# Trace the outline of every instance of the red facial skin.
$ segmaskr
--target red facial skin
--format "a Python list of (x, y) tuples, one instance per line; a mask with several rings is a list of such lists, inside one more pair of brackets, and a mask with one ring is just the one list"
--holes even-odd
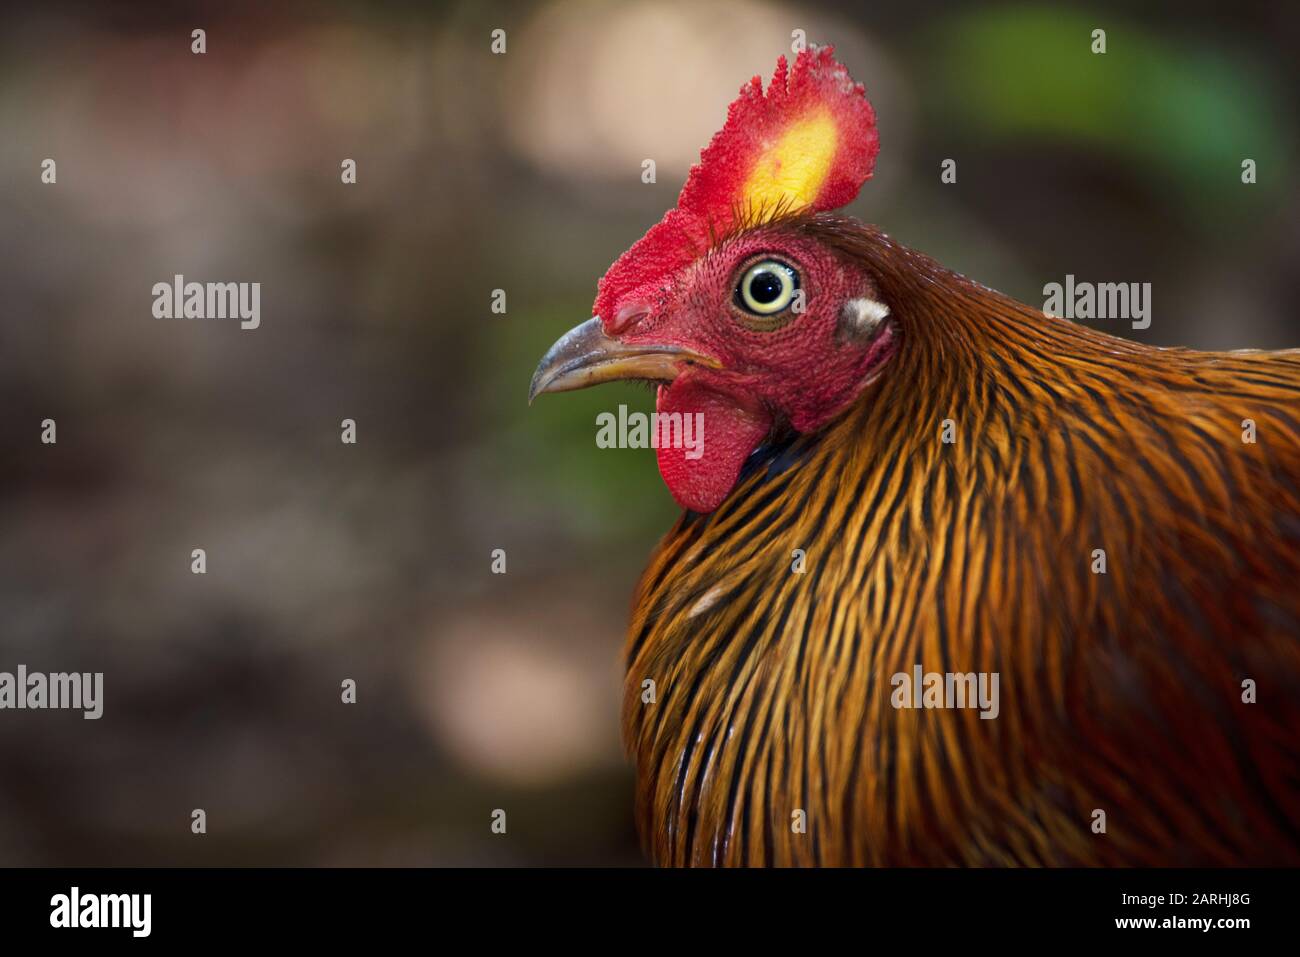
[[(871, 275), (788, 223), (753, 229), (723, 243), (661, 283), (636, 289), (622, 296), (602, 321), (607, 334), (629, 344), (682, 346), (720, 361), (721, 369), (693, 365), (657, 393), (658, 412), (703, 413), (703, 455), (693, 460), (682, 447), (658, 449), (660, 472), (678, 504), (697, 512), (713, 512), (729, 494), (746, 459), (781, 422), (804, 434), (820, 429), (850, 404), (897, 349), (897, 332), (888, 318), (876, 335), (860, 338), (843, 335), (841, 311), (850, 298), (879, 298)], [(798, 271), (805, 304), (802, 313), (783, 315), (790, 321), (776, 330), (758, 331), (745, 323), (755, 319), (734, 302), (739, 279), (752, 264), (769, 258), (784, 262)]]
[[(758, 76), (743, 86), (722, 127), (702, 152), (674, 207), (610, 267), (599, 283), (595, 306), (606, 335), (634, 345), (687, 347), (721, 362), (720, 370), (693, 364), (658, 394), (658, 412), (704, 414), (704, 448), (701, 458), (688, 458), (686, 448), (659, 448), (660, 470), (677, 502), (694, 511), (711, 512), (728, 496), (746, 459), (773, 429), (787, 423), (801, 433), (819, 429), (849, 404), (896, 348), (892, 323), (881, 325), (876, 336), (838, 336), (840, 312), (848, 299), (875, 296), (872, 280), (861, 268), (845, 262), (800, 229), (799, 218), (843, 208), (871, 175), (879, 146), (874, 112), (863, 91), (829, 48), (812, 45), (800, 52), (791, 68), (782, 56), (766, 90)], [(765, 332), (748, 326), (733, 299), (740, 273), (764, 255), (781, 260), (799, 270), (806, 309), (779, 329)], [(825, 162), (824, 177), (809, 196), (778, 181), (769, 164), (779, 165), (785, 154), (770, 152), (802, 118), (815, 118), (833, 124), (833, 137), (818, 139), (816, 158)], [(719, 244), (714, 235), (731, 231), (738, 235)], [(756, 172), (771, 182), (750, 183)], [(745, 225), (765, 222), (774, 224), (746, 230)]]

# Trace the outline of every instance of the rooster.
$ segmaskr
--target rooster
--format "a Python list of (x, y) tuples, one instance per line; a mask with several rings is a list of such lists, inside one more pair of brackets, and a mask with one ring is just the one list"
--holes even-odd
[[(529, 398), (623, 378), (657, 385), (659, 471), (684, 514), (659, 545), (636, 591), (626, 651), (624, 741), (637, 772), (637, 817), (647, 852), (658, 865), (1215, 865), (1300, 863), (1300, 351), (1211, 353), (1137, 345), (1043, 313), (957, 274), (873, 228), (837, 213), (870, 177), (878, 148), (874, 109), (829, 48), (811, 48), (778, 65), (766, 92), (758, 76), (745, 85), (671, 210), (601, 278), (593, 316), (556, 342), (533, 376)], [(702, 415), (704, 443), (693, 453), (670, 439), (681, 415)], [(971, 708), (976, 679), (996, 696), (989, 708)]]

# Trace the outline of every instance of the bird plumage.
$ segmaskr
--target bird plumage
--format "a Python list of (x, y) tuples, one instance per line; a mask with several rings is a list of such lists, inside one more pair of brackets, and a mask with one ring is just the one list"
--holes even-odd
[[(821, 215), (794, 225), (869, 266), (901, 327), (901, 348), (888, 374), (826, 431), (759, 453), (755, 468), (716, 512), (685, 515), (659, 546), (638, 589), (629, 639), (623, 732), (638, 773), (638, 813), (648, 849), (659, 864), (1209, 864), (1297, 862), (1300, 853), (1300, 352), (1205, 353), (1142, 346), (1050, 317), (957, 275), (872, 229)], [(1000, 672), (1002, 713), (988, 722), (970, 710), (902, 710), (890, 706), (890, 676), (918, 665), (937, 672)], [(1242, 702), (1245, 679), (1258, 682), (1259, 703)], [(1094, 549), (1105, 549), (1106, 573), (1093, 573)], [(1097, 808), (1108, 816), (1104, 835), (1091, 829)], [(1257, 442), (1242, 441), (1245, 419), (1255, 422)], [(790, 826), (795, 811), (806, 813), (806, 834)], [(792, 571), (795, 549), (807, 555), (804, 573)], [(653, 705), (641, 693), (647, 677), (657, 684)], [(954, 443), (941, 441), (944, 419), (952, 420)]]
[[(1152, 865), (1300, 863), (1300, 351), (1209, 353), (1141, 346), (1047, 315), (958, 275), (874, 229), (835, 213), (871, 174), (877, 146), (874, 111), (829, 49), (809, 48), (789, 70), (781, 59), (771, 85), (747, 84), (671, 211), (613, 265), (599, 285), (594, 317), (560, 339), (537, 368), (529, 397), (620, 378), (654, 379), (660, 416), (701, 415), (700, 448), (658, 445), (659, 472), (686, 513), (658, 547), (637, 589), (628, 641), (623, 740), (636, 767), (638, 820), (651, 859), (665, 865)], [(918, 672), (998, 682), (995, 706), (912, 707), (899, 682)]]

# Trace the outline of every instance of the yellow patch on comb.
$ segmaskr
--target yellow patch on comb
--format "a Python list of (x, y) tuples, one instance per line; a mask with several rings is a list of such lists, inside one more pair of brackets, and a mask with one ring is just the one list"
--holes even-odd
[(838, 132), (830, 111), (823, 111), (811, 117), (797, 122), (784, 133), (779, 140), (764, 151), (746, 181), (740, 200), (764, 222), (778, 209), (793, 211), (813, 204), (830, 170), (836, 151)]

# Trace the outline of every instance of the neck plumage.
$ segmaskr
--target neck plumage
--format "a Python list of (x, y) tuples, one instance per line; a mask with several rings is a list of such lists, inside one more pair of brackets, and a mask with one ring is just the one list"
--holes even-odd
[[(1256, 612), (1239, 608), (1223, 622), (1224, 550), (1244, 554), (1255, 583), (1299, 574), (1297, 550), (1260, 555), (1260, 541), (1279, 506), (1300, 509), (1300, 430), (1294, 431), (1300, 359), (1282, 354), (1208, 355), (1140, 346), (1050, 317), (959, 276), (870, 228), (822, 217), (807, 227), (870, 268), (900, 330), (901, 346), (891, 364), (842, 417), (819, 433), (768, 450), (715, 513), (685, 517), (662, 542), (638, 588), (628, 645), (623, 737), (637, 767), (640, 828), (654, 859), (661, 864), (976, 863), (1027, 813), (1045, 828), (1096, 805), (1096, 793), (1074, 793), (1066, 766), (1083, 763), (1075, 736), (1099, 719), (1071, 712), (1092, 690), (1090, 646), (1122, 659), (1143, 641), (1158, 642), (1168, 660), (1179, 660), (1167, 639), (1191, 618), (1212, 630), (1272, 633)], [(940, 727), (889, 705), (891, 675), (925, 671), (999, 673), (1003, 689), (1017, 689), (996, 723), (959, 711)], [(1291, 436), (1286, 450), (1265, 466), (1240, 442), (1241, 402), (1249, 400), (1254, 419)], [(1064, 853), (1077, 863), (1131, 860), (1159, 842), (1137, 833)], [(1203, 650), (1190, 664), (1213, 694), (1231, 695), (1238, 670)], [(1136, 728), (1191, 720), (1124, 700), (1114, 716)], [(1261, 488), (1261, 467), (1291, 478)], [(1167, 583), (1164, 604), (1150, 597), (1153, 577)], [(1269, 600), (1297, 616), (1297, 598)], [(982, 829), (985, 845), (969, 845), (971, 829)], [(1167, 675), (1150, 676), (1157, 694)]]

